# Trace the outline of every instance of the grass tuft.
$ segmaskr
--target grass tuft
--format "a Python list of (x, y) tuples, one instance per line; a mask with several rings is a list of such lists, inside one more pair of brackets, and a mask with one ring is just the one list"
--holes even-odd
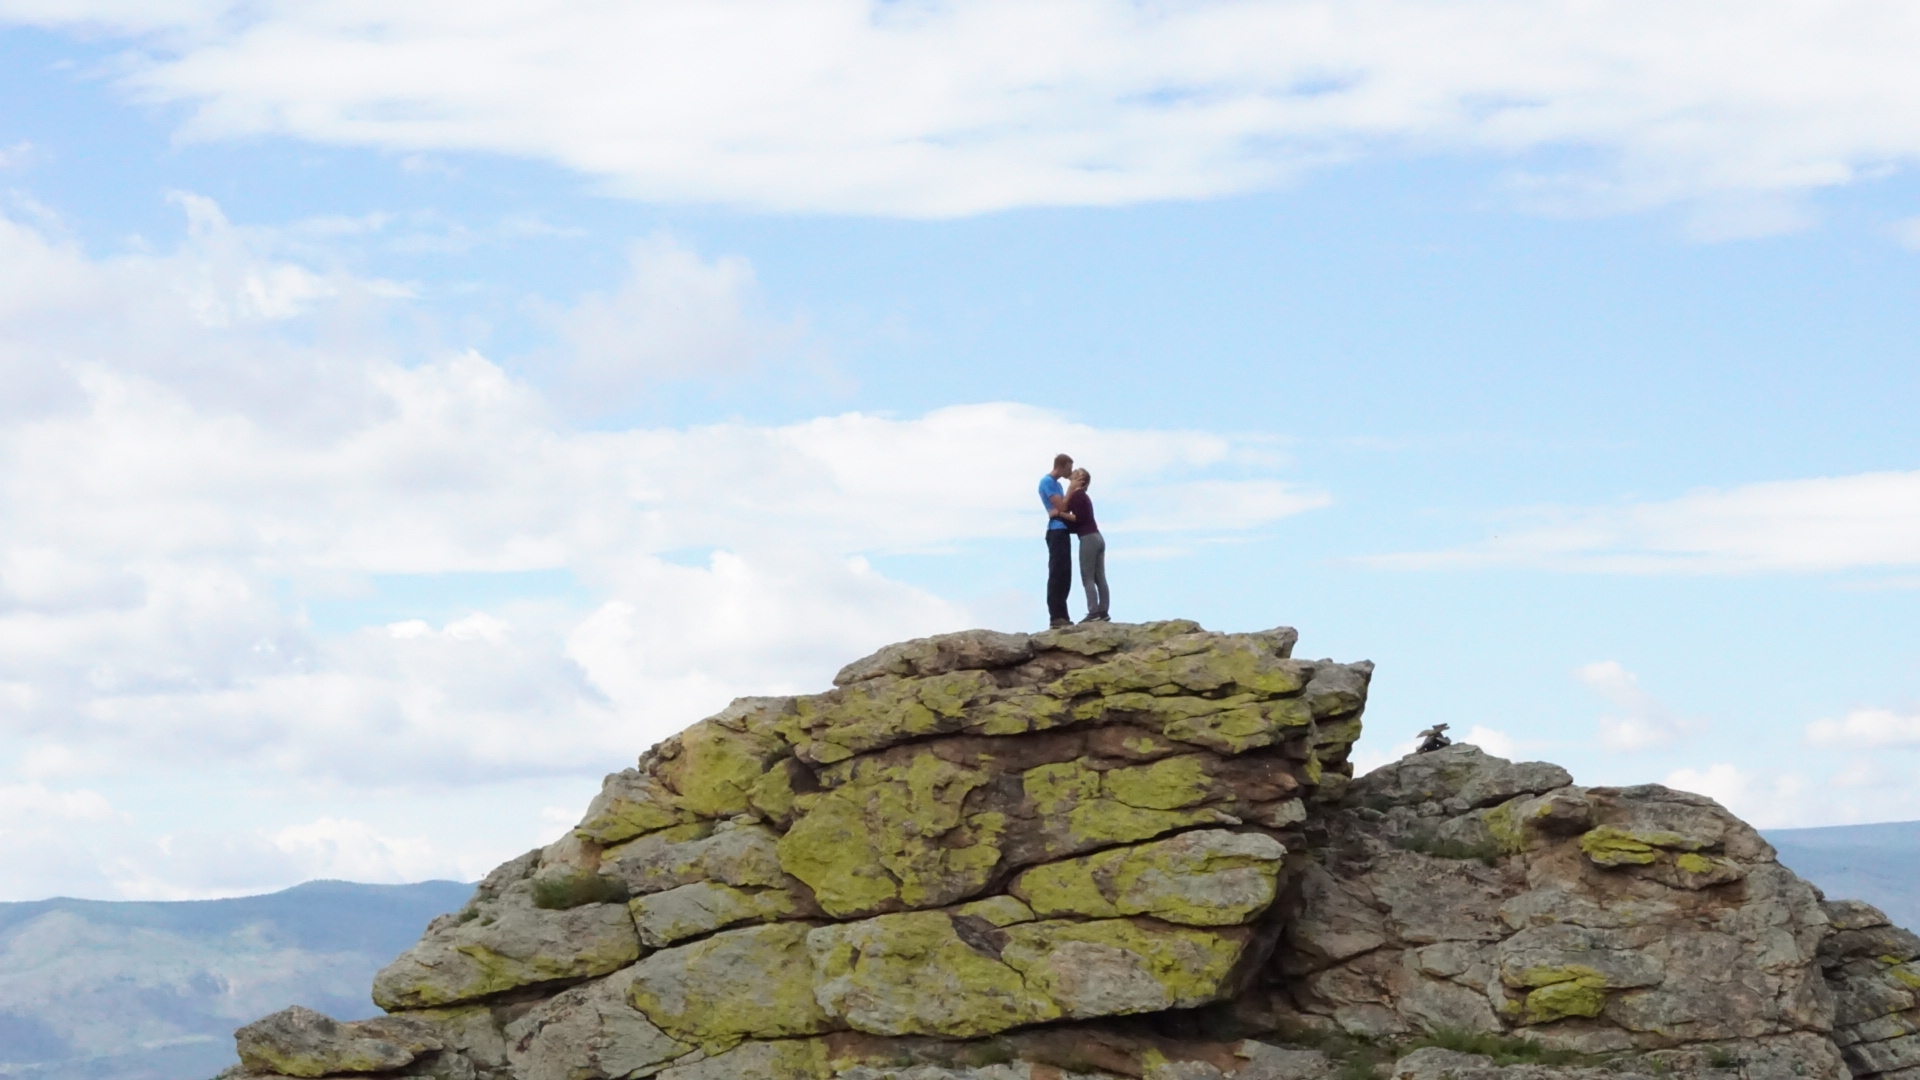
[(1440, 1028), (1415, 1041), (1412, 1047), (1431, 1046), (1453, 1051), (1486, 1056), (1496, 1065), (1534, 1064), (1551, 1065), (1591, 1064), (1593, 1056), (1569, 1050), (1548, 1048), (1533, 1040), (1490, 1033)]

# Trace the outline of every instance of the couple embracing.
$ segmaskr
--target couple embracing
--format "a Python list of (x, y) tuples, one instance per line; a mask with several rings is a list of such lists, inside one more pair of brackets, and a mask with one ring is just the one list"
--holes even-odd
[[(1070, 591), (1071, 535), (1080, 536), (1080, 566), (1088, 611), (1082, 622), (1108, 621), (1109, 594), (1104, 569), (1105, 542), (1098, 529), (1088, 491), (1091, 475), (1084, 469), (1075, 469), (1070, 455), (1060, 454), (1055, 457), (1052, 471), (1041, 479), (1038, 492), (1049, 517), (1046, 539), (1049, 556), (1047, 599), (1051, 628), (1072, 625), (1066, 602)], [(1068, 480), (1070, 486), (1063, 491), (1061, 480)]]

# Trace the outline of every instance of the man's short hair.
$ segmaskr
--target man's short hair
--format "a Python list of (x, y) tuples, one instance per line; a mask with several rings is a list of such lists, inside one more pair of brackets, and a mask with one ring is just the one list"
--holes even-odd
[(1063, 454), (1057, 454), (1054, 460), (1054, 466), (1057, 468), (1063, 466), (1072, 466), (1073, 460), (1070, 455)]

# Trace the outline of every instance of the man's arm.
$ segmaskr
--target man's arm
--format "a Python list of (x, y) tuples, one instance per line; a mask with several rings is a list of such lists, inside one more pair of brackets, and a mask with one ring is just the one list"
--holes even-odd
[(1040, 493), (1047, 508), (1049, 519), (1061, 517), (1066, 503), (1066, 497), (1063, 493), (1057, 479), (1049, 476), (1042, 479)]

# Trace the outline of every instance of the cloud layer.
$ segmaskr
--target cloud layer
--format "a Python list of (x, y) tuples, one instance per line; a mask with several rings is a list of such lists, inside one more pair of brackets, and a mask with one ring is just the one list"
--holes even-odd
[(1698, 726), (1677, 714), (1642, 688), (1636, 675), (1617, 662), (1609, 660), (1585, 665), (1575, 671), (1576, 678), (1620, 711), (1600, 718), (1601, 744), (1608, 749), (1619, 751), (1639, 751), (1669, 746)]
[(115, 78), (140, 99), (189, 105), (188, 137), (229, 138), (267, 133), (397, 151), (488, 151), (554, 162), (639, 198), (796, 210), (939, 216), (1035, 205), (1098, 205), (1213, 196), (1273, 187), (1306, 168), (1373, 155), (1466, 153), (1593, 163), (1528, 167), (1513, 177), (1522, 198), (1547, 205), (1608, 209), (1707, 199), (1695, 230), (1711, 237), (1776, 231), (1803, 223), (1793, 195), (1850, 181), (1920, 157), (1920, 14), (1901, 0), (1709, 0), (1687, 4), (1634, 0), (1598, 5), (1569, 0), (1204, 0), (1146, 6), (1112, 0), (990, 0), (960, 5), (833, 0), (638, 5), (604, 0), (371, 5), (355, 0), (259, 4), (217, 0), (0, 0), (0, 19), (120, 34), (139, 47)]
[(1698, 491), (1676, 499), (1586, 508), (1553, 508), (1517, 513), (1496, 537), (1479, 544), (1448, 550), (1372, 557), (1368, 562), (1383, 567), (1411, 569), (1513, 565), (1609, 573), (1804, 573), (1920, 566), (1920, 472), (1880, 472), (1856, 475), (1772, 482)]
[[(0, 777), (0, 797), (32, 810), (0, 836), (0, 857), (53, 859), (61, 823), (83, 820), (91, 837), (164, 823), (170, 810), (120, 786), (174, 778), (188, 790), (237, 776), (253, 787), (412, 792), (595, 777), (737, 694), (814, 689), (842, 662), (889, 641), (973, 624), (968, 608), (875, 570), (867, 557), (1033, 538), (1041, 521), (1033, 483), (1054, 453), (1067, 448), (1103, 471), (1102, 515), (1118, 527), (1173, 539), (1245, 532), (1327, 500), (1275, 477), (1276, 449), (1264, 441), (1189, 431), (1098, 429), (1032, 406), (991, 402), (900, 418), (851, 413), (788, 424), (586, 430), (571, 426), (543, 393), (472, 351), (407, 360), (374, 330), (354, 339), (352, 309), (404, 303), (405, 290), (276, 256), (273, 236), (231, 225), (210, 202), (182, 197), (194, 227), (181, 250), (93, 259), (46, 226), (0, 217), (0, 374), (13, 388), (0, 415), (0, 746), (15, 765)], [(335, 813), (228, 834), (125, 844), (110, 878), (124, 893), (217, 888), (220, 861), (374, 877), (411, 876), (472, 861), (396, 829)], [(455, 615), (317, 630), (307, 608), (377, 591), (379, 579), (532, 572), (571, 583)], [(645, 272), (621, 288), (629, 309), (725, 293), (752, 276), (744, 260), (710, 261), (659, 240), (642, 249)], [(659, 336), (661, 355), (701, 364), (700, 339), (756, 333), (756, 314), (718, 301), (692, 316), (704, 330)]]

